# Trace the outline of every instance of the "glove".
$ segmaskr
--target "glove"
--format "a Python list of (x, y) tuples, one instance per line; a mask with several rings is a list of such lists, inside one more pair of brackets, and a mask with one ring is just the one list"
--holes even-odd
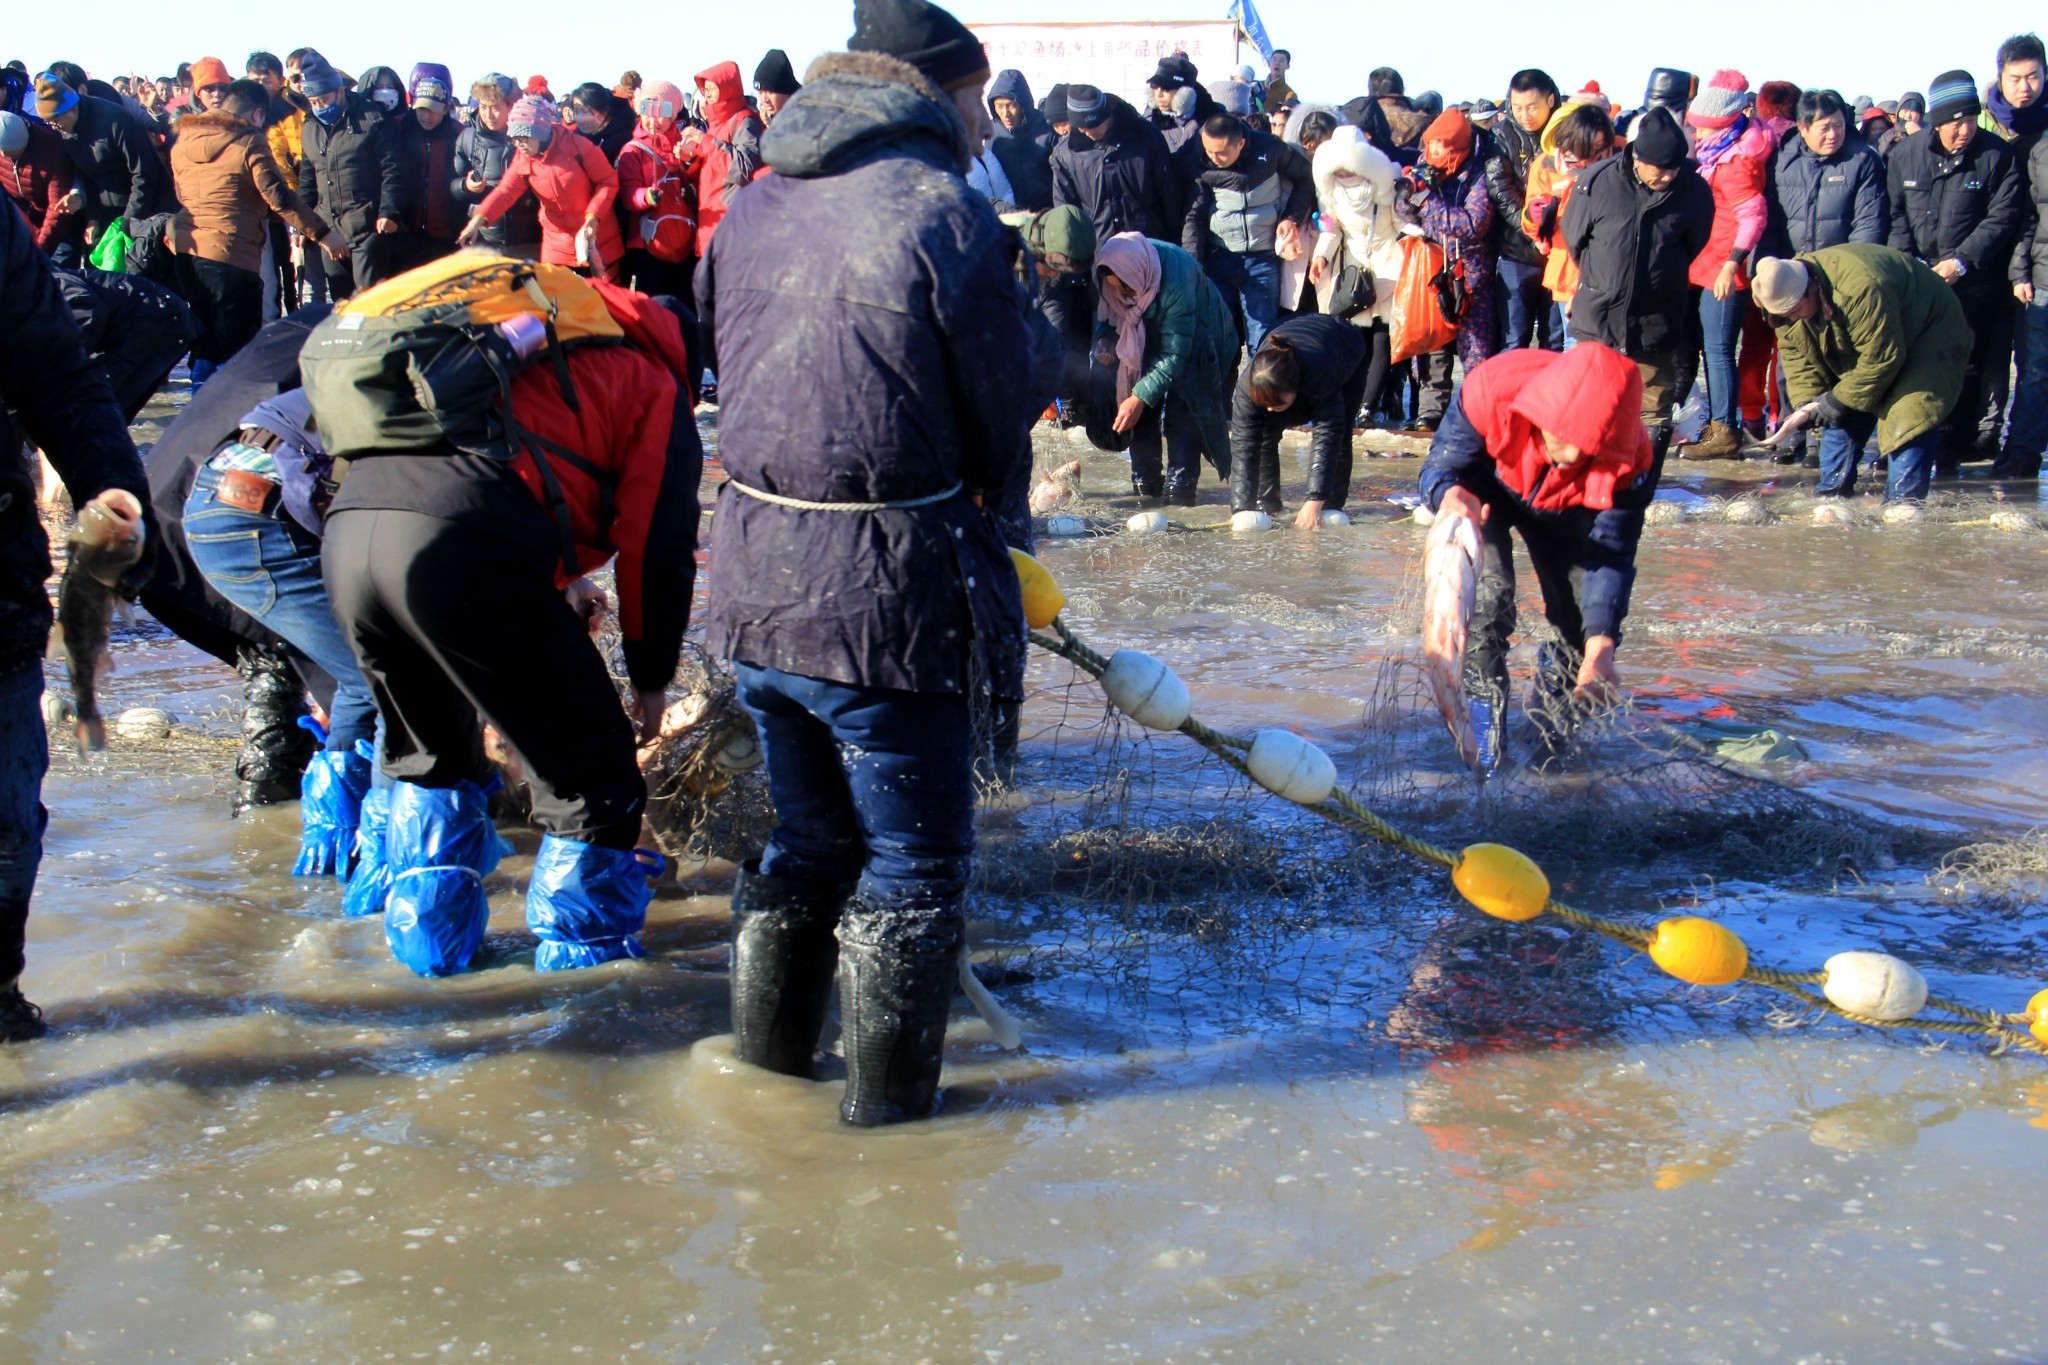
[(1830, 391), (1822, 394), (1815, 404), (1816, 412), (1816, 420), (1820, 425), (1832, 427), (1839, 426), (1851, 410)]

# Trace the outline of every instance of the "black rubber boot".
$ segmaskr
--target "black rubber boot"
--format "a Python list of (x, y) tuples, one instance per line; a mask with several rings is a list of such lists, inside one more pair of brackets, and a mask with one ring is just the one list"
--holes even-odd
[(731, 988), (731, 1009), (738, 1055), (744, 1062), (786, 1075), (814, 1079), (815, 1056), (829, 1001), (838, 955), (836, 928), (853, 884), (792, 880), (760, 874), (757, 861), (743, 865), (731, 900), (735, 920)]
[(0, 989), (0, 1045), (30, 1041), (44, 1036), (47, 1030), (41, 1010), (22, 995), (17, 980)]
[(282, 654), (245, 644), (238, 654), (237, 671), (242, 680), (245, 699), (242, 748), (234, 770), (239, 783), (234, 800), (234, 813), (239, 814), (253, 806), (295, 802), (299, 798), (303, 773), (319, 743), (311, 733), (297, 724), (306, 712), (304, 685)]
[(964, 939), (964, 919), (958, 894), (926, 905), (877, 906), (856, 895), (844, 918), (840, 935), (841, 1021), (847, 1077), (841, 1118), (856, 1126), (878, 1126), (930, 1117), (937, 1103), (945, 1033), (958, 975), (958, 955)]

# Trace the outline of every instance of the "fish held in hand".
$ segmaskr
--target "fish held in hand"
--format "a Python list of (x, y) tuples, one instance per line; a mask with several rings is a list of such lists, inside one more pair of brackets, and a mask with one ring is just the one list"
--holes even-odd
[(1475, 605), (1479, 554), (1478, 529), (1469, 517), (1441, 507), (1429, 531), (1424, 560), (1423, 661), (1432, 695), (1461, 757), (1475, 772), (1479, 770), (1479, 748), (1463, 683), (1463, 667), (1469, 621)]
[(144, 540), (143, 508), (134, 494), (115, 488), (99, 495), (83, 507), (68, 539), (67, 560), (58, 595), (59, 631), (72, 685), (76, 734), (82, 749), (98, 751), (106, 747), (106, 726), (98, 708), (97, 685), (108, 663), (112, 618), (122, 576), (141, 559)]

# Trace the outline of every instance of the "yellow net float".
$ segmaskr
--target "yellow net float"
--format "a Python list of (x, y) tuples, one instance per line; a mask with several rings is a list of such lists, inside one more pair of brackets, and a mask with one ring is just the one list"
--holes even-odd
[(1898, 1021), (1913, 1017), (1925, 1006), (1929, 992), (1924, 976), (1909, 963), (1888, 954), (1869, 951), (1845, 951), (1826, 960), (1823, 991), (1829, 1001), (1847, 1012), (1885, 1021)]
[(1748, 966), (1748, 952), (1740, 938), (1719, 923), (1697, 917), (1678, 917), (1658, 922), (1646, 949), (1654, 962), (1668, 974), (1694, 985), (1723, 986), (1741, 979)]
[(1494, 917), (1513, 922), (1529, 921), (1541, 914), (1551, 898), (1548, 878), (1536, 863), (1514, 848), (1494, 843), (1478, 843), (1463, 849), (1452, 869), (1452, 882), (1461, 895), (1477, 908)]
[(1041, 629), (1051, 625), (1065, 605), (1064, 594), (1051, 574), (1040, 561), (1020, 550), (1011, 547), (1009, 552), (1019, 578), (1027, 623), (1034, 629)]
[(2025, 1011), (2025, 1016), (2029, 1024), (2029, 1030), (2033, 1037), (2044, 1046), (2048, 1046), (2048, 990), (2043, 990), (2032, 997)]

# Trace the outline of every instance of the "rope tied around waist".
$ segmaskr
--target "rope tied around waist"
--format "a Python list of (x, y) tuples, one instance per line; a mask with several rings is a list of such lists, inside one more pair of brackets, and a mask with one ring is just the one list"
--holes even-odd
[(962, 491), (963, 486), (959, 481), (940, 492), (913, 499), (876, 502), (825, 502), (793, 498), (748, 486), (733, 478), (728, 478), (727, 486), (744, 495), (764, 502), (797, 510), (848, 513), (866, 513), (913, 509), (946, 501)]

